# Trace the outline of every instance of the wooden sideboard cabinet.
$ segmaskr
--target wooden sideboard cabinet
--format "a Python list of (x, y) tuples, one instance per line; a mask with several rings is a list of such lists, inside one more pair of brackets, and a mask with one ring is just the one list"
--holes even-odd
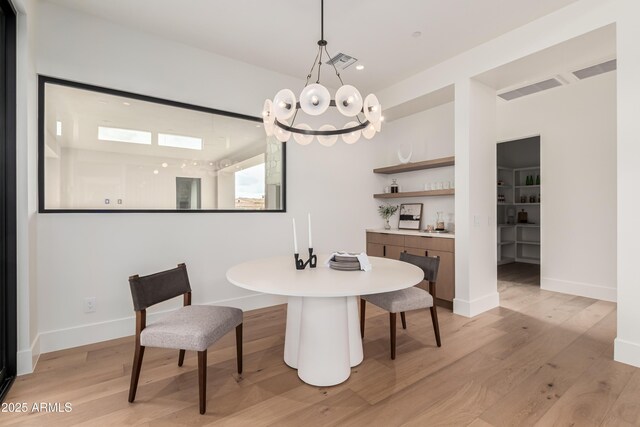
[[(440, 256), (440, 262), (436, 290), (436, 305), (452, 309), (455, 295), (455, 239), (438, 237), (395, 234), (380, 232), (367, 232), (367, 254), (371, 256), (384, 257), (395, 259), (399, 259), (402, 252), (420, 256)], [(418, 285), (428, 291), (428, 285), (424, 282)]]

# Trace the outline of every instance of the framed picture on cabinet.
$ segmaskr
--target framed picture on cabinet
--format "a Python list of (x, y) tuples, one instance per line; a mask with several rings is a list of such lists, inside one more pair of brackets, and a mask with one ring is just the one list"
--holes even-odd
[(421, 226), (421, 221), (423, 205), (422, 203), (414, 203), (410, 204), (401, 204), (400, 208), (398, 229), (414, 230), (420, 230)]

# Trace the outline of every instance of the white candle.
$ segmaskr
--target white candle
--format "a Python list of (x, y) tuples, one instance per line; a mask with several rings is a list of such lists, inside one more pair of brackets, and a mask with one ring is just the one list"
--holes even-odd
[(295, 218), (292, 219), (293, 223), (293, 237), (294, 249), (294, 253), (296, 254), (300, 253), (298, 251), (297, 240), (296, 229)]
[(311, 221), (311, 217), (309, 212), (308, 214), (308, 232), (309, 248), (313, 248), (312, 239)]

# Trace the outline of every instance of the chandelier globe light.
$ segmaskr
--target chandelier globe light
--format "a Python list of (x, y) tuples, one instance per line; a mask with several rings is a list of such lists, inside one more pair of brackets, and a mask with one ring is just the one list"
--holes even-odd
[[(362, 136), (366, 139), (371, 139), (380, 131), (383, 119), (381, 106), (375, 94), (369, 94), (364, 99), (356, 87), (344, 83), (327, 50), (327, 42), (324, 38), (324, 0), (321, 0), (321, 37), (318, 43), (318, 52), (306, 79), (305, 85), (298, 97), (291, 89), (283, 89), (277, 92), (273, 100), (267, 99), (264, 103), (262, 112), (264, 127), (267, 136), (274, 136), (278, 141), (287, 142), (292, 136), (299, 145), (309, 145), (316, 138), (322, 146), (332, 146), (337, 142), (339, 136), (346, 144), (355, 144)], [(344, 125), (325, 124), (316, 129), (305, 123), (296, 123), (300, 111), (309, 116), (321, 116), (333, 106), (344, 116), (351, 119)], [(330, 62), (341, 85), (336, 92), (333, 100), (328, 89), (320, 83), (321, 69), (325, 55)], [(315, 82), (310, 82), (314, 75), (318, 76)]]

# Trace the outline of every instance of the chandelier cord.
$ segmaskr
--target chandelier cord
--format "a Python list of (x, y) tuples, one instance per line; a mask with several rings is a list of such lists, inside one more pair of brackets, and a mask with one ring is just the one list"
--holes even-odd
[(324, 0), (321, 0), (321, 40), (324, 40)]

